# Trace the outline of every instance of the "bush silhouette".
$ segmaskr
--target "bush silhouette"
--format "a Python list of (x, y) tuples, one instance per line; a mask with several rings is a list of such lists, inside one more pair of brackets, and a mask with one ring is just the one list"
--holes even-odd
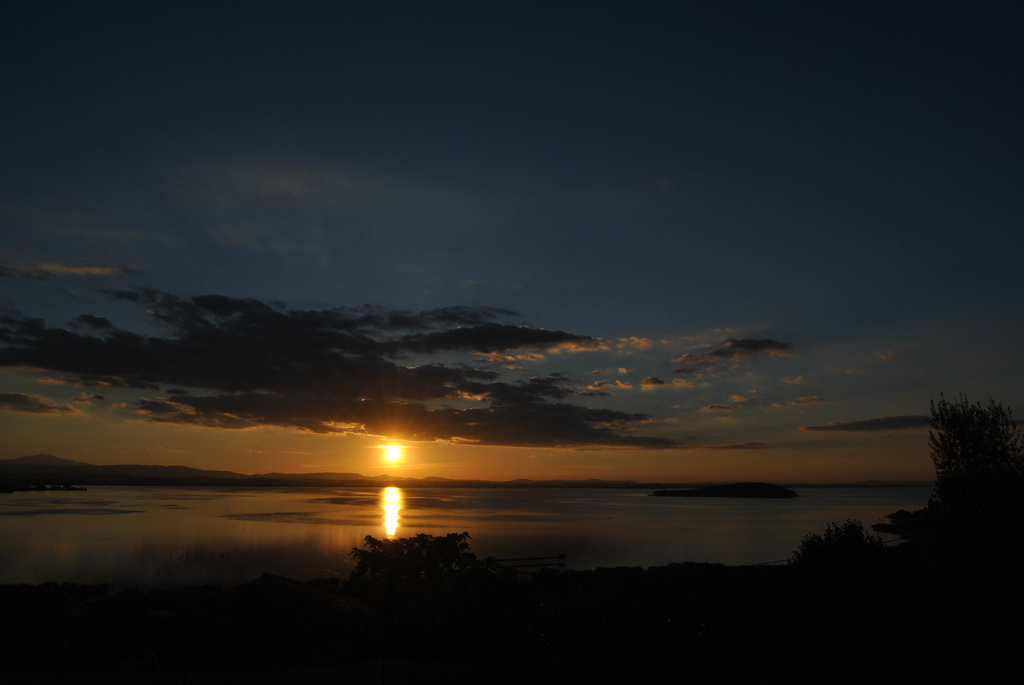
[(803, 538), (798, 549), (794, 551), (790, 561), (801, 568), (840, 566), (846, 568), (859, 565), (869, 558), (874, 556), (875, 552), (883, 547), (882, 539), (865, 531), (861, 522), (848, 518), (843, 524), (829, 523), (823, 536), (810, 533)]
[(422, 534), (407, 538), (381, 539), (366, 535), (362, 548), (354, 548), (349, 554), (357, 561), (344, 586), (344, 590), (370, 606), (379, 619), (377, 638), (382, 653), (422, 656), (441, 653), (454, 642), (468, 648), (486, 649), (488, 640), (495, 635), (494, 614), (507, 599), (507, 585), (493, 571), (492, 559), (479, 560), (469, 549), (469, 533), (463, 532), (437, 536)]
[(403, 588), (411, 589), (426, 586), (436, 586), (461, 579), (475, 577), (491, 568), (490, 560), (480, 561), (469, 549), (469, 532), (463, 532), (437, 536), (422, 534), (410, 538), (378, 539), (368, 535), (364, 539), (364, 549), (354, 548), (349, 554), (357, 561), (346, 584), (350, 588), (364, 587), (388, 590)]

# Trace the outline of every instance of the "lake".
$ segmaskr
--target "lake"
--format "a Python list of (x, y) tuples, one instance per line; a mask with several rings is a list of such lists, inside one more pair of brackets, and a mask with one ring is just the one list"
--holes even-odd
[(473, 553), (500, 558), (566, 555), (566, 568), (583, 570), (599, 567), (661, 565), (674, 562), (767, 563), (785, 560), (808, 532), (823, 533), (827, 524), (853, 518), (869, 526), (897, 509), (918, 509), (928, 503), (929, 487), (796, 487), (799, 498), (786, 500), (650, 497), (647, 489), (496, 489), (137, 487), (97, 486), (78, 492), (20, 492), (0, 496), (0, 583), (78, 582), (163, 587), (205, 583), (235, 585), (269, 572), (302, 581), (320, 577), (346, 577), (353, 565), (348, 553), (367, 535), (378, 537), (469, 531)]

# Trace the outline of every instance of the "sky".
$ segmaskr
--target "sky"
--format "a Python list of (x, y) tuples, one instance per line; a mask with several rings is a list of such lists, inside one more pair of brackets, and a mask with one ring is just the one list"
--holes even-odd
[(327, 471), (488, 479), (541, 478), (791, 482), (930, 481), (935, 475), (928, 453), (928, 404), (942, 393), (1024, 409), (1024, 326), (1021, 267), (1024, 236), (1024, 4), (1008, 2), (383, 2), (370, 3), (253, 2), (8, 2), (0, 14), (0, 391), (0, 459), (43, 453), (100, 464), (176, 464), (249, 473)]

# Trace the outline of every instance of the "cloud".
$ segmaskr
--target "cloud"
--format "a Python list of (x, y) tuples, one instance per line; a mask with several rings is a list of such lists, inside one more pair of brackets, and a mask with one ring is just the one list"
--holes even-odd
[(654, 377), (646, 377), (641, 383), (641, 389), (646, 391), (647, 390), (651, 390), (665, 385), (665, 382), (658, 378)]
[(72, 406), (55, 404), (40, 395), (30, 395), (19, 393), (0, 393), (0, 410), (12, 411), (37, 414), (54, 414), (73, 413), (77, 411)]
[(716, 404), (712, 404), (701, 408), (699, 411), (703, 413), (715, 413), (730, 412), (735, 409), (732, 405)]
[(524, 352), (526, 353), (509, 354), (491, 353), (484, 356), (489, 363), (499, 364), (509, 369), (523, 368), (518, 365), (523, 362), (537, 362), (544, 359), (544, 354), (536, 351)]
[[(150, 226), (143, 227), (136, 221), (125, 222), (124, 218), (102, 211), (77, 208), (59, 207), (60, 201), (45, 200), (39, 203), (31, 203), (18, 207), (7, 206), (4, 218), (14, 230), (22, 234), (39, 238), (46, 244), (57, 244), (70, 238), (76, 242), (101, 243), (118, 247), (146, 243), (157, 243), (170, 247), (176, 246), (180, 243), (174, 236), (156, 231)], [(105, 270), (109, 267), (84, 266), (71, 264), (72, 272), (79, 269), (79, 273), (60, 273), (67, 271), (67, 265), (41, 264), (37, 276), (44, 278), (54, 275), (108, 275), (94, 270)], [(111, 273), (136, 273), (135, 270), (114, 268)], [(37, 267), (16, 267), (16, 270), (34, 271)], [(24, 263), (24, 259), (8, 260)], [(45, 267), (58, 266), (54, 270)]]
[[(331, 263), (336, 255), (384, 225), (397, 234), (399, 242), (412, 240), (419, 236), (439, 237), (471, 229), (485, 216), (492, 217), (495, 197), (481, 197), (435, 182), (385, 173), (352, 163), (296, 164), (270, 160), (213, 160), (183, 168), (171, 178), (171, 199), (199, 230), (221, 245), (275, 254), (287, 263)], [(339, 224), (347, 229), (342, 233), (331, 229)]]
[(587, 336), (576, 335), (565, 332), (488, 322), (484, 324), (469, 326), (460, 326), (450, 330), (406, 335), (392, 343), (396, 349), (412, 352), (435, 352), (443, 350), (463, 350), (486, 354), (521, 348), (582, 351), (599, 347), (601, 342)]
[[(711, 366), (722, 360), (738, 360), (763, 354), (774, 357), (785, 357), (794, 355), (791, 345), (771, 339), (731, 338), (725, 340), (720, 347), (709, 352), (697, 353), (687, 353), (672, 359), (673, 363), (682, 363), (691, 367), (698, 366)], [(685, 367), (676, 371), (676, 373), (685, 373)]]
[(83, 277), (130, 274), (133, 270), (115, 267), (90, 266), (86, 265), (73, 265), (49, 263), (45, 263), (27, 267), (0, 266), (0, 277), (18, 277), (36, 280), (45, 280), (57, 277)]
[(635, 387), (632, 383), (625, 381), (617, 380), (613, 382), (603, 381), (597, 381), (586, 387), (588, 390), (603, 394), (607, 391), (612, 390), (631, 390)]
[(779, 408), (789, 406), (806, 406), (824, 403), (824, 400), (817, 396), (805, 396), (784, 402), (779, 402), (773, 403), (773, 406)]
[[(668, 447), (672, 440), (638, 435), (635, 431), (650, 420), (647, 415), (574, 405), (574, 398), (604, 396), (604, 387), (577, 388), (577, 381), (559, 373), (519, 380), (505, 378), (506, 369), (474, 366), (480, 355), (516, 355), (571, 346), (582, 351), (602, 343), (593, 338), (564, 331), (501, 323), (492, 319), (515, 314), (502, 309), (457, 307), (405, 313), (376, 307), (297, 310), (256, 300), (213, 295), (186, 298), (151, 289), (106, 291), (109, 298), (138, 305), (167, 332), (149, 336), (121, 328), (102, 315), (79, 315), (69, 327), (49, 327), (42, 319), (0, 314), (0, 367), (36, 368), (49, 373), (48, 379), (89, 388), (158, 390), (156, 394), (133, 400), (135, 414), (149, 421), (232, 429), (266, 426), (317, 433), (350, 433), (494, 445)], [(7, 406), (22, 411), (68, 411), (38, 398), (8, 395)], [(98, 394), (81, 394), (78, 402), (101, 398)]]
[(874, 431), (895, 430), (917, 428), (928, 425), (928, 417), (912, 415), (892, 416), (855, 421), (848, 421), (844, 422), (834, 421), (825, 426), (809, 426), (801, 427), (801, 430), (811, 432), (851, 432)]
[(676, 387), (690, 388), (695, 387), (693, 383), (684, 379), (677, 378), (672, 380), (673, 385)]
[(381, 330), (408, 330), (450, 326), (477, 326), (489, 323), (492, 319), (502, 316), (514, 316), (515, 312), (503, 308), (485, 307), (451, 306), (416, 312), (405, 310), (392, 310), (373, 305), (366, 305), (356, 309), (338, 309), (338, 311), (347, 311), (363, 325), (371, 326)]
[(374, 435), (392, 435), (408, 440), (445, 441), (491, 445), (553, 447), (597, 446), (668, 447), (675, 443), (667, 439), (628, 435), (629, 427), (645, 420), (647, 416), (604, 409), (592, 409), (556, 402), (545, 402), (520, 388), (512, 388), (510, 392), (495, 400), (491, 406), (459, 410), (454, 408), (428, 409), (423, 404), (374, 399), (334, 407), (329, 421), (316, 397), (296, 398), (254, 393), (214, 396), (179, 396), (140, 401), (139, 412), (154, 421), (233, 429), (272, 425), (319, 433), (348, 433)]
[(635, 336), (627, 338), (622, 338), (617, 341), (615, 345), (616, 349), (621, 352), (625, 352), (633, 350), (646, 350), (653, 346), (653, 342), (648, 338), (642, 338)]
[(84, 392), (71, 399), (73, 401), (88, 404), (90, 404), (94, 401), (100, 401), (104, 399), (104, 395), (97, 393), (86, 393)]
[(83, 314), (76, 318), (70, 325), (75, 328), (91, 328), (97, 330), (111, 330), (115, 328), (112, 322), (104, 317), (88, 314)]
[(128, 388), (158, 390), (159, 386), (155, 383), (144, 382), (140, 381), (130, 382), (122, 378), (85, 374), (77, 376), (47, 377), (40, 378), (41, 382), (61, 384), (71, 384), (79, 387), (100, 388)]

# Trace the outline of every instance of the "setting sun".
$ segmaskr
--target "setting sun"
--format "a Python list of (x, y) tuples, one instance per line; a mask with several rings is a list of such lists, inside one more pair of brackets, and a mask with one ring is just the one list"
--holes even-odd
[(396, 464), (402, 462), (402, 448), (397, 445), (389, 445), (384, 448), (384, 458), (387, 463)]

